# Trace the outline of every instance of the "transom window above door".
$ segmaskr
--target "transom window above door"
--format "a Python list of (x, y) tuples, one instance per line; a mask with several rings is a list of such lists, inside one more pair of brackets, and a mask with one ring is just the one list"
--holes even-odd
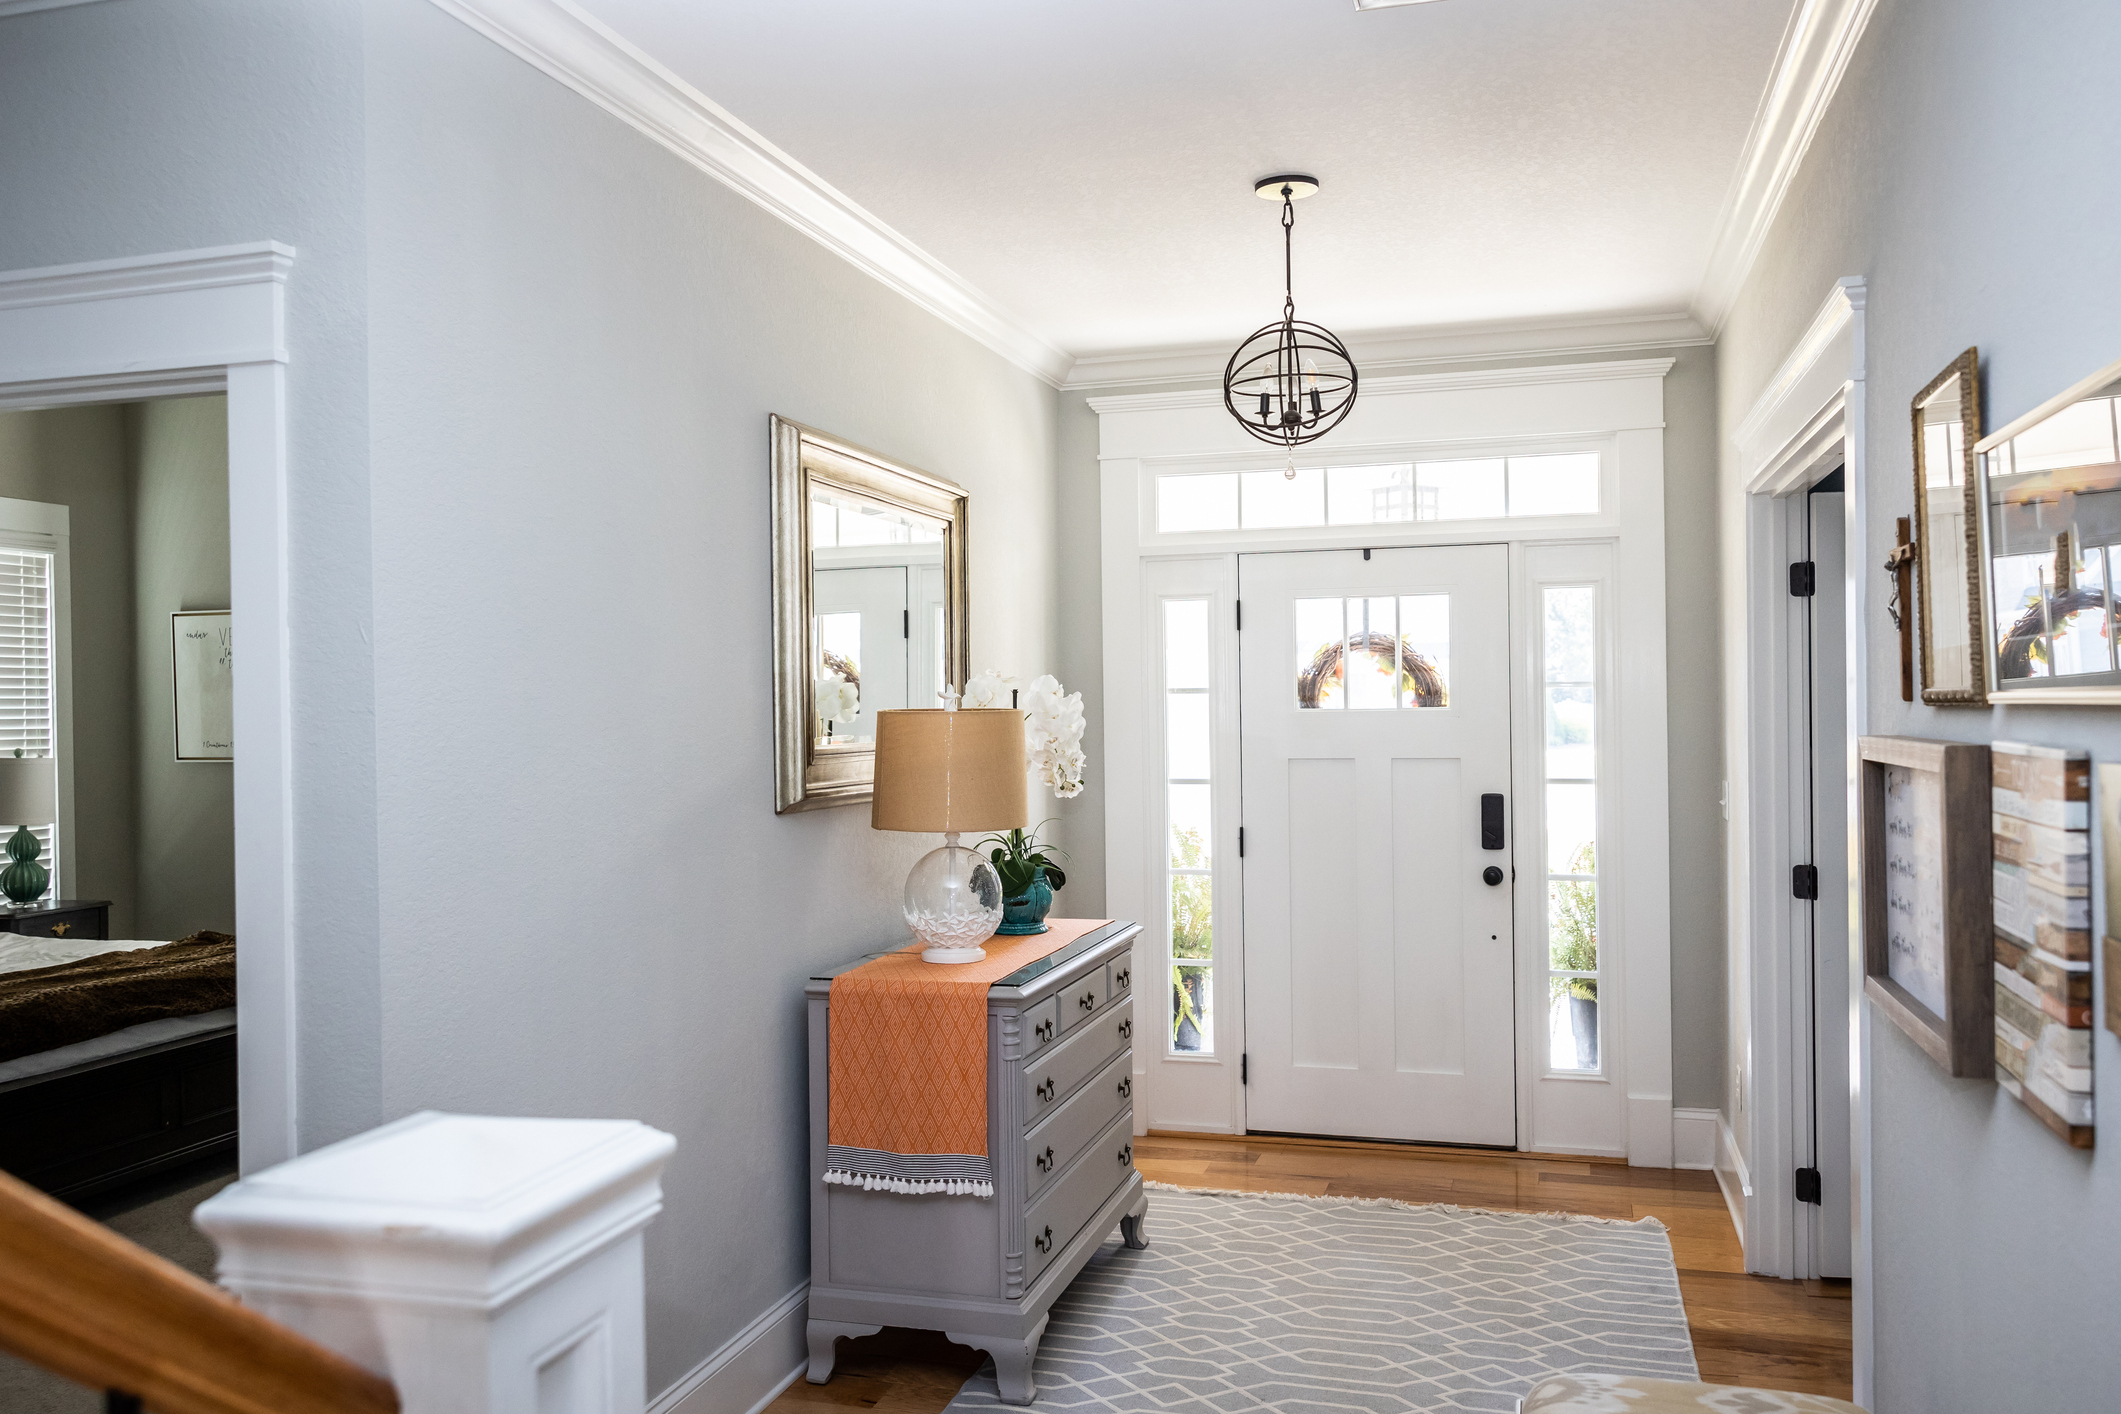
[(1596, 514), (1599, 510), (1601, 453), (1592, 451), (1406, 462), (1354, 466), (1297, 468), (1292, 476), (1283, 470), (1166, 473), (1155, 476), (1157, 532), (1168, 534)]

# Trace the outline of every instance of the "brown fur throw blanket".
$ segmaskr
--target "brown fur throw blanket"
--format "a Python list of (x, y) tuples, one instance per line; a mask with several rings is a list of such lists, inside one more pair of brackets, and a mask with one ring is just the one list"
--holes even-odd
[(202, 931), (166, 945), (97, 955), (80, 961), (0, 975), (0, 1060), (9, 1060), (100, 1036), (145, 1021), (198, 1014), (235, 1005), (235, 938), (222, 932)]

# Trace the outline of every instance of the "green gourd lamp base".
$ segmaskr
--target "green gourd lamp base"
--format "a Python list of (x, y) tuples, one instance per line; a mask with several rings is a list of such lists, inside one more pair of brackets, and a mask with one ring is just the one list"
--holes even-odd
[(18, 906), (33, 903), (45, 893), (49, 883), (48, 870), (37, 862), (42, 843), (26, 825), (20, 827), (6, 843), (6, 854), (12, 862), (0, 874), (0, 892)]

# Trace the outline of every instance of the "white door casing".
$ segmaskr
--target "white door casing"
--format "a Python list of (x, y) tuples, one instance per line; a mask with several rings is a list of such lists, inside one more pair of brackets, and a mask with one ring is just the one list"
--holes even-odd
[[(1249, 1129), (1510, 1147), (1516, 1144), (1511, 850), (1482, 850), (1481, 795), (1511, 796), (1508, 548), (1498, 545), (1240, 556), (1243, 800)], [(1446, 703), (1422, 707), (1394, 687), (1398, 671), (1371, 672), (1360, 645), (1373, 634), (1401, 641), (1434, 636), (1412, 626), (1441, 597), (1447, 605)], [(1310, 661), (1318, 634), (1300, 620), (1329, 609), (1345, 645), (1341, 687), (1316, 708), (1299, 705), (1299, 661)]]
[[(1360, 404), (1333, 436), (1296, 452), (1299, 468), (1596, 448), (1604, 457), (1599, 511), (1587, 515), (1172, 534), (1157, 528), (1155, 478), (1164, 471), (1282, 469), (1284, 458), (1251, 442), (1226, 414), (1215, 388), (1091, 397), (1100, 425), (1107, 911), (1144, 921), (1152, 948), (1167, 910), (1162, 805), (1151, 797), (1162, 778), (1161, 598), (1198, 595), (1212, 602), (1216, 795), (1217, 864), (1214, 948), (1220, 1014), (1212, 1056), (1137, 1047), (1137, 1123), (1152, 1129), (1242, 1133), (1246, 931), (1235, 872), (1238, 751), (1236, 591), (1239, 553), (1508, 543), (1514, 602), (1544, 579), (1604, 584), (1610, 695), (1628, 709), (1608, 715), (1613, 787), (1601, 805), (1600, 931), (1610, 931), (1600, 995), (1606, 1064), (1599, 1076), (1559, 1078), (1536, 1074), (1524, 1047), (1544, 1033), (1518, 1019), (1520, 1141), (1524, 1147), (1624, 1155), (1638, 1165), (1672, 1162), (1669, 790), (1665, 671), (1663, 384), (1669, 358), (1366, 378)], [(1150, 1036), (1168, 1029), (1166, 988), (1137, 990), (1137, 1024)], [(1511, 625), (1512, 684), (1536, 657), (1528, 623)], [(1522, 1001), (1544, 961), (1521, 936), (1517, 988)], [(1517, 916), (1525, 916), (1526, 873), (1520, 868)]]

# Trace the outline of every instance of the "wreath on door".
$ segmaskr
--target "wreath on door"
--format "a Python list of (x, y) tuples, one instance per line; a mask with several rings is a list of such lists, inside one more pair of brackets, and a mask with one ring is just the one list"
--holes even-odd
[[(1412, 693), (1417, 707), (1447, 707), (1449, 698), (1442, 673), (1430, 660), (1390, 634), (1375, 632), (1353, 638), (1360, 651), (1378, 659), (1390, 662), (1396, 653), (1403, 688)], [(1321, 648), (1308, 668), (1299, 671), (1297, 683), (1300, 707), (1317, 709), (1325, 683), (1341, 674), (1346, 644), (1338, 640)]]

